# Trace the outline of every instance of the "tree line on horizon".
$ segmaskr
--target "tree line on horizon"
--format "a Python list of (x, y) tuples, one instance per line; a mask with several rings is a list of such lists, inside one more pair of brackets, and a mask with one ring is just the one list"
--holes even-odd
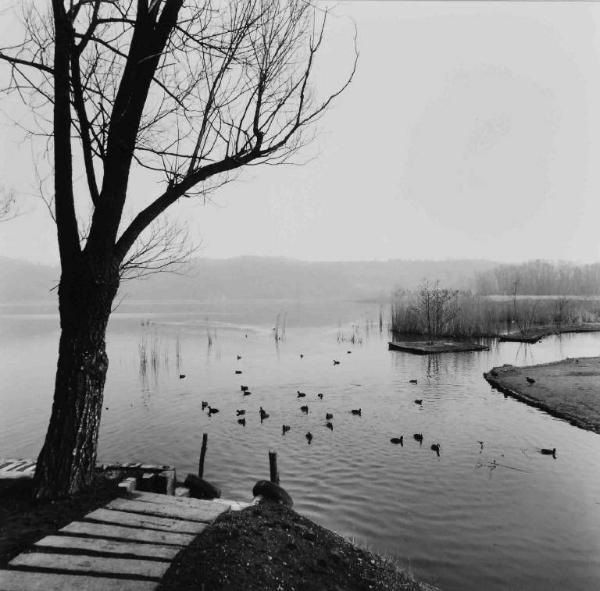
[(474, 281), (476, 294), (485, 295), (529, 295), (556, 295), (565, 296), (570, 295), (591, 296), (600, 295), (600, 263), (581, 265), (565, 262), (554, 263), (541, 260), (536, 260), (518, 264), (504, 264), (489, 270), (476, 272)]

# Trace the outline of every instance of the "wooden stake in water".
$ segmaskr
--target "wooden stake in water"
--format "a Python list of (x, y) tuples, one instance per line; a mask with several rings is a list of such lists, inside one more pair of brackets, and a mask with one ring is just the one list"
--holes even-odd
[(199, 478), (203, 478), (203, 474), (205, 457), (207, 445), (207, 433), (203, 433), (202, 444), (199, 462), (198, 470), (198, 474)]
[(277, 453), (273, 451), (269, 451), (269, 456), (270, 476), (270, 480), (272, 483), (279, 484), (280, 481), (278, 472), (277, 463)]

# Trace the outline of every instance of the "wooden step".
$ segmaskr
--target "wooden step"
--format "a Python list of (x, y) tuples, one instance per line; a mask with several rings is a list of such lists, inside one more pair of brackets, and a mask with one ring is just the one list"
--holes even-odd
[(121, 555), (133, 555), (141, 557), (172, 560), (182, 547), (168, 546), (146, 543), (139, 543), (128, 541), (120, 541), (108, 540), (100, 538), (87, 538), (65, 535), (50, 535), (38, 541), (34, 546), (46, 548), (72, 549), (84, 551), (99, 552)]
[[(191, 507), (169, 501), (158, 503), (136, 500), (131, 500), (123, 498), (118, 498), (107, 504), (105, 508), (109, 509), (156, 516), (173, 519), (210, 523), (226, 509), (221, 505), (208, 502), (204, 505)], [(167, 497), (170, 499), (178, 499), (178, 497)]]
[(150, 581), (119, 579), (104, 577), (96, 577), (80, 575), (62, 574), (12, 570), (0, 570), (0, 591), (72, 591), (76, 590), (87, 591), (152, 591), (157, 588), (157, 583)]
[(118, 525), (171, 532), (173, 533), (198, 534), (202, 532), (206, 527), (205, 523), (187, 521), (176, 519), (171, 519), (150, 515), (146, 515), (101, 508), (94, 511), (86, 515), (84, 519), (88, 519), (100, 522)]
[(112, 558), (83, 555), (74, 555), (41, 553), (34, 552), (19, 555), (9, 562), (10, 567), (28, 567), (41, 569), (62, 570), (78, 572), (127, 575), (160, 579), (170, 566), (169, 562), (137, 559)]
[(137, 542), (146, 542), (158, 544), (166, 544), (180, 547), (185, 546), (192, 542), (196, 535), (180, 533), (173, 533), (169, 531), (158, 531), (154, 529), (141, 529), (133, 527), (100, 523), (82, 522), (73, 522), (60, 530), (61, 533), (68, 534), (76, 534), (93, 536), (97, 538), (114, 538)]

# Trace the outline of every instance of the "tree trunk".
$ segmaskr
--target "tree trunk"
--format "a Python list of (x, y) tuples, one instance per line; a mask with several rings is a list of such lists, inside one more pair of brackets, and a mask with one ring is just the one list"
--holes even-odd
[(34, 494), (37, 499), (53, 499), (72, 495), (89, 486), (92, 480), (96, 461), (97, 444), (103, 399), (103, 393), (108, 364), (105, 342), (106, 329), (112, 305), (118, 286), (118, 271), (111, 269), (100, 270), (82, 262), (75, 271), (62, 276), (59, 289), (59, 302), (61, 330), (53, 406), (45, 442), (38, 458), (34, 481)]

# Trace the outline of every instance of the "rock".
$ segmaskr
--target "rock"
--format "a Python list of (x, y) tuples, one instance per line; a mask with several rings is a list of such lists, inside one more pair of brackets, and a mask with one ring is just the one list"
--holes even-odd
[(291, 497), (281, 486), (266, 480), (261, 480), (256, 483), (252, 491), (254, 496), (262, 496), (264, 501), (279, 503), (289, 507), (293, 507), (293, 501)]
[(188, 474), (183, 485), (189, 489), (190, 497), (201, 499), (207, 499), (220, 498), (222, 492), (217, 487), (205, 480), (193, 474)]

